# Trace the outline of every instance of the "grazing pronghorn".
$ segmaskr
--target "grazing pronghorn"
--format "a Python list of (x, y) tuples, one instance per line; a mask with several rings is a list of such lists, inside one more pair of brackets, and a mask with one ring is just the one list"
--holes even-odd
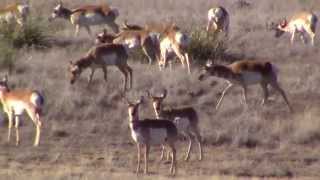
[(35, 137), (34, 146), (38, 146), (40, 139), (40, 134), (42, 123), (40, 119), (41, 114), (44, 103), (44, 99), (42, 95), (38, 91), (26, 90), (9, 90), (7, 82), (7, 76), (0, 82), (0, 97), (4, 112), (8, 115), (8, 121), (9, 119), (8, 128), (8, 141), (10, 141), (11, 131), (13, 125), (13, 121), (15, 118), (16, 140), (16, 145), (19, 145), (20, 140), (19, 133), (19, 126), (20, 116), (26, 111), (29, 116), (35, 125), (36, 127), (36, 133)]
[(5, 7), (0, 7), (0, 21), (8, 23), (11, 23), (15, 21), (17, 23), (21, 26), (25, 26), (24, 25), (26, 22), (27, 17), (29, 13), (29, 7), (28, 3), (14, 3)]
[[(183, 67), (185, 67), (185, 61), (186, 61), (189, 75), (191, 73), (190, 69), (190, 65), (189, 56), (187, 52), (187, 49), (190, 42), (190, 38), (184, 33), (183, 34), (177, 26), (173, 25), (171, 27), (166, 29), (162, 36), (163, 36), (160, 41), (160, 46), (161, 58), (159, 62), (159, 66), (160, 70), (165, 67), (166, 67), (167, 63), (167, 61), (172, 60), (173, 57), (177, 56), (180, 60), (182, 64)], [(171, 67), (171, 63), (170, 61), (170, 65)]]
[(124, 30), (119, 33), (115, 35), (108, 34), (106, 30), (104, 28), (103, 32), (98, 34), (95, 41), (99, 44), (100, 43), (108, 43), (123, 44), (132, 49), (134, 50), (141, 47), (144, 53), (147, 57), (149, 61), (149, 65), (150, 64), (154, 61), (160, 58), (159, 55), (160, 54), (158, 38), (155, 34), (146, 30)]
[(107, 81), (107, 66), (117, 66), (123, 74), (125, 78), (124, 83), (124, 90), (128, 89), (127, 88), (128, 74), (130, 79), (130, 88), (132, 88), (132, 70), (127, 63), (128, 56), (127, 49), (125, 46), (118, 44), (101, 44), (103, 45), (98, 45), (90, 49), (88, 53), (84, 56), (74, 62), (70, 61), (69, 71), (71, 72), (71, 78), (70, 83), (73, 84), (80, 75), (82, 71), (86, 68), (90, 68), (91, 72), (89, 76), (89, 80), (88, 85), (90, 85), (94, 73), (97, 68), (101, 68), (103, 70), (104, 76), (105, 81)]
[(118, 10), (114, 8), (113, 9), (109, 7), (109, 6), (105, 4), (101, 5), (90, 5), (84, 6), (71, 10), (67, 8), (64, 7), (61, 1), (60, 1), (58, 5), (55, 7), (53, 12), (51, 16), (49, 17), (49, 21), (50, 21), (56, 18), (63, 18), (68, 20), (76, 27), (75, 36), (77, 36), (81, 27), (85, 27), (89, 34), (91, 35), (91, 31), (90, 26), (97, 25), (107, 24), (115, 33), (119, 33), (119, 28), (115, 21), (119, 14)]
[(248, 60), (241, 60), (243, 61), (238, 61), (226, 66), (224, 65), (213, 65), (211, 60), (206, 65), (203, 73), (199, 76), (199, 80), (201, 81), (210, 76), (216, 76), (227, 80), (228, 86), (224, 90), (215, 108), (218, 109), (225, 95), (235, 84), (240, 85), (243, 89), (243, 99), (247, 104), (247, 85), (260, 84), (262, 88), (264, 93), (264, 97), (262, 101), (262, 106), (267, 101), (269, 94), (268, 89), (268, 85), (270, 85), (277, 91), (281, 94), (289, 108), (291, 112), (293, 112), (292, 108), (288, 100), (284, 91), (280, 86), (277, 79), (277, 69), (274, 65), (269, 62), (252, 61)]
[(208, 21), (206, 29), (207, 33), (209, 33), (212, 28), (214, 32), (225, 32), (226, 36), (228, 35), (229, 31), (229, 15), (225, 8), (220, 6), (219, 6), (217, 7), (216, 7), (209, 9), (208, 14)]
[(129, 103), (127, 100), (128, 106), (129, 120), (129, 124), (132, 138), (136, 142), (138, 151), (138, 161), (137, 168), (136, 172), (139, 173), (140, 169), (141, 154), (140, 152), (143, 145), (145, 146), (144, 158), (145, 164), (144, 173), (147, 174), (148, 172), (148, 162), (149, 156), (150, 146), (155, 145), (164, 145), (169, 147), (171, 151), (171, 163), (170, 172), (173, 176), (177, 171), (176, 152), (175, 143), (177, 139), (178, 133), (177, 129), (173, 122), (166, 120), (146, 119), (140, 120), (139, 115), (139, 105), (144, 101), (142, 96), (141, 99), (135, 103)]
[[(186, 153), (185, 158), (186, 162), (189, 158), (189, 156), (192, 146), (192, 138), (194, 135), (198, 142), (199, 152), (199, 160), (202, 160), (202, 152), (201, 137), (198, 124), (198, 117), (197, 113), (193, 107), (174, 108), (170, 109), (164, 109), (163, 106), (163, 101), (166, 97), (167, 96), (167, 92), (165, 89), (164, 92), (160, 95), (162, 96), (155, 96), (151, 94), (151, 93), (147, 91), (149, 98), (151, 98), (153, 108), (157, 119), (168, 119), (174, 122), (177, 128), (179, 133), (187, 137), (189, 141), (189, 144), (188, 149)], [(164, 153), (162, 150), (162, 154), (161, 157), (163, 158)]]
[(280, 23), (276, 24), (275, 23), (271, 23), (271, 27), (268, 29), (274, 30), (276, 31), (275, 36), (275, 37), (279, 37), (285, 32), (289, 32), (291, 35), (291, 44), (293, 44), (296, 32), (297, 34), (298, 32), (303, 43), (306, 43), (306, 34), (308, 34), (311, 40), (311, 44), (314, 45), (314, 41), (316, 30), (317, 23), (318, 19), (316, 15), (310, 12), (302, 12), (295, 15), (288, 21), (284, 18)]

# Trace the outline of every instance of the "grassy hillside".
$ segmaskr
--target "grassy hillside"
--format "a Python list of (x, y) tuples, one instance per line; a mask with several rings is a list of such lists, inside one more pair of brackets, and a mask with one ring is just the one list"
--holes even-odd
[[(249, 88), (247, 107), (241, 103), (241, 88), (235, 88), (227, 94), (218, 112), (214, 108), (216, 103), (226, 85), (224, 80), (215, 77), (203, 82), (197, 81), (201, 68), (197, 62), (203, 62), (207, 59), (193, 59), (191, 76), (177, 62), (171, 72), (168, 68), (160, 73), (157, 65), (147, 66), (147, 59), (130, 58), (129, 65), (133, 68), (134, 88), (127, 93), (128, 98), (133, 100), (145, 94), (146, 89), (159, 94), (164, 87), (168, 90), (168, 96), (165, 103), (166, 107), (193, 106), (199, 112), (201, 133), (204, 139), (204, 160), (200, 162), (196, 160), (197, 147), (193, 149), (189, 163), (182, 160), (188, 142), (180, 142), (178, 146), (178, 179), (246, 179), (250, 177), (284, 178), (293, 177), (299, 179), (320, 179), (320, 121), (319, 117), (320, 55), (320, 39), (316, 36), (315, 47), (303, 45), (298, 36), (294, 45), (289, 44), (290, 38), (288, 34), (278, 39), (274, 38), (273, 33), (266, 30), (265, 23), (275, 21), (301, 10), (313, 10), (320, 18), (320, 5), (317, 0), (263, 0), (251, 1), (251, 7), (239, 8), (234, 0), (209, 1), (205, 0), (108, 0), (111, 5), (118, 8), (120, 12), (118, 23), (125, 21), (141, 24), (152, 21), (174, 21), (185, 31), (190, 33), (200, 29), (204, 30), (206, 25), (207, 10), (214, 5), (223, 5), (229, 11), (231, 22), (229, 39), (223, 41), (225, 49), (222, 56), (216, 59), (217, 63), (226, 64), (239, 59), (268, 60), (279, 68), (279, 82), (285, 91), (294, 109), (294, 113), (290, 113), (282, 98), (275, 91), (271, 91), (271, 101), (265, 106), (260, 106), (262, 91), (260, 87), (253, 86)], [(32, 16), (40, 19), (35, 21), (39, 24), (50, 46), (44, 48), (26, 47), (15, 49), (11, 57), (14, 62), (9, 79), (11, 87), (36, 89), (43, 93), (46, 100), (40, 148), (32, 147), (35, 129), (27, 116), (23, 117), (21, 132), (21, 146), (15, 147), (13, 137), (11, 143), (7, 144), (7, 121), (1, 120), (0, 151), (0, 174), (8, 179), (132, 179), (136, 164), (136, 148), (130, 136), (128, 125), (126, 104), (121, 100), (122, 76), (116, 68), (108, 67), (108, 83), (103, 82), (102, 72), (96, 72), (92, 86), (87, 87), (87, 71), (74, 86), (69, 84), (68, 63), (82, 56), (94, 43), (84, 29), (77, 38), (73, 38), (74, 28), (67, 22), (59, 19), (51, 23), (46, 21), (57, 1), (49, 0), (30, 0)], [(160, 147), (152, 149), (150, 157), (150, 170), (152, 174), (142, 179), (167, 179), (169, 165), (159, 161)], [(149, 100), (142, 106), (140, 116), (145, 117), (155, 117)], [(65, 2), (66, 6), (75, 7), (89, 1), (74, 0)], [(7, 65), (1, 69), (1, 74), (6, 74), (9, 69)], [(102, 27), (98, 27), (93, 30), (98, 33)], [(10, 2), (1, 0), (1, 5)], [(13, 47), (5, 47), (4, 52)], [(94, 1), (98, 3), (106, 1)]]

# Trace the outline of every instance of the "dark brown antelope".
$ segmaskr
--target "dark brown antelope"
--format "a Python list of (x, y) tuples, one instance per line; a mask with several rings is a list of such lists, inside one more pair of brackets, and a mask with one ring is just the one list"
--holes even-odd
[(7, 114), (9, 122), (8, 125), (8, 142), (10, 141), (11, 131), (13, 124), (13, 120), (15, 120), (16, 138), (16, 145), (19, 145), (20, 141), (19, 130), (20, 116), (26, 111), (30, 118), (36, 126), (36, 131), (34, 143), (34, 146), (38, 146), (40, 141), (40, 136), (42, 123), (40, 119), (42, 114), (42, 110), (44, 103), (44, 99), (42, 95), (37, 91), (27, 89), (23, 90), (10, 90), (8, 87), (8, 83), (7, 76), (0, 81), (0, 98), (4, 112)]
[(277, 69), (274, 65), (269, 62), (256, 61), (250, 60), (241, 60), (243, 61), (238, 61), (226, 66), (224, 65), (213, 65), (211, 60), (208, 62), (204, 70), (199, 77), (200, 82), (201, 81), (210, 76), (215, 76), (227, 80), (228, 86), (224, 90), (215, 108), (218, 109), (225, 95), (234, 85), (240, 85), (243, 89), (243, 99), (246, 105), (247, 103), (247, 86), (256, 84), (260, 84), (262, 88), (264, 93), (264, 97), (261, 104), (263, 105), (268, 99), (269, 94), (268, 89), (268, 85), (270, 85), (277, 91), (281, 94), (289, 108), (291, 112), (293, 112), (292, 108), (288, 100), (284, 91), (280, 86), (277, 79)]
[(208, 21), (206, 29), (207, 33), (208, 33), (212, 30), (215, 32), (225, 32), (226, 36), (228, 35), (229, 31), (229, 25), (230, 21), (229, 19), (229, 15), (225, 8), (221, 6), (217, 6), (219, 7), (214, 7), (208, 10)]
[(29, 14), (29, 7), (28, 3), (13, 3), (4, 7), (0, 7), (0, 21), (3, 22), (10, 23), (15, 22), (21, 26), (25, 26), (24, 25), (26, 22), (27, 17)]
[(176, 152), (175, 143), (177, 139), (177, 129), (173, 122), (167, 120), (145, 119), (140, 119), (139, 114), (139, 106), (143, 101), (143, 97), (141, 97), (140, 100), (135, 103), (131, 103), (128, 101), (129, 124), (131, 132), (131, 136), (137, 145), (138, 155), (138, 161), (136, 173), (138, 174), (140, 170), (141, 153), (140, 153), (142, 145), (145, 147), (144, 156), (145, 160), (145, 164), (144, 173), (147, 174), (148, 172), (148, 162), (149, 156), (150, 146), (159, 145), (164, 145), (169, 147), (171, 151), (171, 163), (170, 172), (173, 176), (177, 171)]
[[(162, 96), (155, 96), (151, 94), (151, 93), (147, 91), (147, 93), (152, 102), (152, 105), (157, 119), (168, 119), (172, 121), (176, 126), (178, 130), (179, 134), (181, 134), (188, 138), (189, 142), (189, 144), (188, 148), (186, 152), (185, 159), (186, 161), (189, 160), (189, 157), (192, 146), (193, 136), (197, 139), (199, 150), (199, 160), (202, 160), (202, 152), (201, 137), (198, 124), (199, 120), (198, 121), (198, 116), (196, 110), (192, 107), (187, 107), (175, 108), (167, 109), (163, 108), (163, 102), (167, 95), (167, 90), (163, 90), (165, 91), (160, 95)], [(161, 159), (163, 159), (164, 153), (163, 148), (161, 155)]]
[(311, 44), (314, 45), (314, 40), (316, 33), (316, 28), (318, 20), (317, 16), (314, 14), (310, 12), (302, 12), (292, 16), (290, 20), (284, 19), (278, 23), (277, 24), (273, 22), (269, 25), (266, 27), (271, 30), (275, 30), (275, 37), (279, 37), (285, 33), (286, 32), (290, 33), (291, 35), (291, 44), (293, 44), (295, 37), (296, 34), (299, 34), (301, 39), (305, 44), (306, 42), (306, 35), (308, 35), (309, 36), (311, 40)]
[(70, 60), (69, 71), (71, 75), (70, 83), (73, 84), (77, 79), (85, 68), (91, 68), (91, 72), (89, 76), (89, 80), (88, 85), (91, 83), (94, 73), (97, 68), (101, 68), (104, 74), (105, 81), (107, 81), (107, 66), (116, 66), (123, 74), (125, 78), (124, 81), (124, 90), (128, 89), (127, 88), (128, 74), (130, 81), (130, 88), (132, 88), (132, 70), (127, 63), (128, 56), (127, 49), (125, 46), (118, 44), (102, 44), (91, 48), (87, 54), (74, 62)]
[(65, 7), (64, 8), (63, 4), (61, 0), (58, 5), (55, 8), (50, 18), (49, 16), (49, 21), (50, 21), (56, 18), (62, 18), (68, 20), (76, 27), (75, 36), (77, 36), (81, 27), (87, 28), (86, 29), (90, 36), (91, 35), (91, 31), (90, 26), (107, 24), (115, 33), (119, 33), (119, 28), (115, 21), (119, 14), (118, 10), (114, 8), (110, 8), (107, 4), (99, 5), (92, 5), (82, 6), (72, 10)]

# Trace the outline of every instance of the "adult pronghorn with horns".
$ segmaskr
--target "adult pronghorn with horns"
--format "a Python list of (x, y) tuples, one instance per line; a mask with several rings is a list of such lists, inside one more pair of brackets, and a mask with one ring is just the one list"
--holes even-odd
[(4, 7), (0, 7), (0, 21), (3, 22), (10, 23), (15, 22), (21, 26), (25, 26), (24, 25), (26, 22), (27, 17), (29, 13), (29, 8), (28, 1), (27, 1), (23, 3), (13, 3), (8, 5)]
[(91, 31), (90, 26), (97, 25), (107, 24), (115, 33), (119, 33), (119, 27), (115, 22), (116, 18), (119, 16), (119, 12), (117, 8), (112, 8), (106, 4), (98, 5), (91, 5), (81, 6), (77, 8), (72, 10), (67, 8), (63, 5), (62, 1), (59, 1), (58, 5), (54, 8), (53, 12), (49, 18), (49, 22), (56, 18), (63, 18), (70, 21), (76, 28), (75, 35), (76, 36), (77, 36), (81, 27), (85, 27), (88, 32), (91, 36)]

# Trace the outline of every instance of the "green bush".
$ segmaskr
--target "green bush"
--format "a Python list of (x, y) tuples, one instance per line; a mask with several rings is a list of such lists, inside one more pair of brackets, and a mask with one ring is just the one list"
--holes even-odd
[(207, 34), (204, 30), (198, 29), (193, 29), (189, 32), (191, 41), (189, 46), (188, 51), (192, 58), (198, 60), (194, 62), (196, 62), (200, 64), (204, 64), (207, 60), (208, 59), (214, 59), (221, 58), (224, 54), (226, 50), (226, 43), (222, 40), (225, 38), (223, 38), (217, 33), (211, 33)]

